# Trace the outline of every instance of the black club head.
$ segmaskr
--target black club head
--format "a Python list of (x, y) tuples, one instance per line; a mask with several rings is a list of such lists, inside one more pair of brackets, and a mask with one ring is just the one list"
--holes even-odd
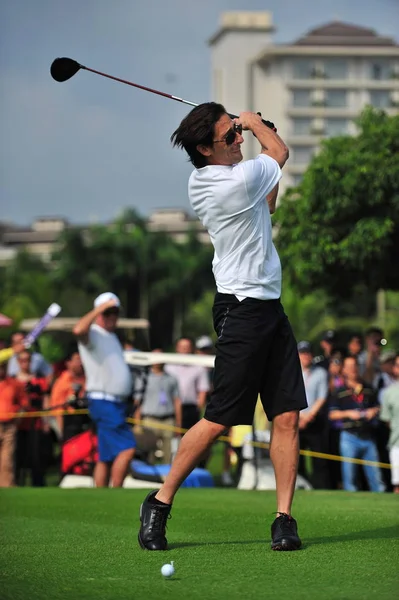
[(72, 59), (65, 57), (60, 58), (56, 58), (53, 62), (50, 68), (50, 71), (52, 78), (58, 82), (63, 82), (69, 79), (75, 75), (80, 68), (84, 68), (78, 62)]

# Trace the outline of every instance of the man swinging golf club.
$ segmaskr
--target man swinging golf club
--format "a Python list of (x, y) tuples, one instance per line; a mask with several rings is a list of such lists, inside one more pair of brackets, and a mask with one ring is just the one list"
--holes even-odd
[[(172, 142), (186, 151), (195, 168), (189, 179), (189, 199), (194, 210), (208, 231), (215, 250), (213, 268), (217, 289), (213, 309), (214, 328), (217, 334), (214, 389), (203, 418), (184, 435), (168, 476), (160, 489), (150, 493), (142, 504), (140, 514), (141, 525), (138, 537), (141, 547), (150, 550), (167, 550), (166, 525), (176, 491), (210, 446), (226, 430), (234, 425), (252, 424), (256, 401), (259, 393), (272, 428), (270, 453), (275, 472), (277, 496), (277, 517), (271, 526), (272, 550), (297, 550), (301, 545), (295, 520), (290, 514), (295, 485), (298, 459), (298, 412), (307, 406), (296, 341), (280, 301), (281, 287), (281, 268), (279, 258), (273, 243), (270, 215), (275, 209), (281, 170), (288, 158), (288, 150), (281, 138), (254, 113), (244, 112), (234, 121), (222, 105), (211, 102), (199, 105), (191, 111), (172, 135)], [(250, 130), (261, 144), (260, 154), (254, 159), (242, 162), (242, 130)]]

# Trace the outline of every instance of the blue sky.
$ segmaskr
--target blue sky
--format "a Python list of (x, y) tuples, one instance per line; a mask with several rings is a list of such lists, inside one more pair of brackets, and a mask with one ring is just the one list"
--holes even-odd
[(275, 42), (289, 42), (316, 26), (336, 19), (373, 28), (382, 34), (396, 37), (399, 18), (399, 0), (317, 0), (152, 0), (2, 0), (0, 11), (0, 66), (1, 70), (0, 151), (0, 219), (26, 225), (39, 216), (62, 216), (75, 223), (112, 220), (125, 207), (133, 207), (145, 216), (155, 209), (180, 207), (188, 210), (187, 181), (191, 169), (183, 152), (170, 148), (169, 136), (189, 109), (183, 105), (109, 81), (86, 72), (81, 72), (68, 82), (59, 85), (50, 78), (49, 67), (55, 56), (69, 56), (86, 65), (199, 103), (210, 99), (210, 51), (206, 41), (218, 28), (220, 12), (227, 10), (269, 10), (276, 27)]

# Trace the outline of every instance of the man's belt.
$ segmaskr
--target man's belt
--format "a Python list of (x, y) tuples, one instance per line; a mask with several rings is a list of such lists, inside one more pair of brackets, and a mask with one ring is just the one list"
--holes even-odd
[(87, 398), (91, 400), (104, 400), (112, 402), (121, 403), (125, 401), (125, 397), (106, 393), (104, 392), (93, 392), (89, 391), (88, 393), (87, 391)]
[(142, 415), (142, 420), (147, 419), (151, 419), (163, 421), (163, 420), (174, 419), (175, 417), (175, 415), (174, 414), (170, 414), (168, 415), (159, 416), (153, 415)]

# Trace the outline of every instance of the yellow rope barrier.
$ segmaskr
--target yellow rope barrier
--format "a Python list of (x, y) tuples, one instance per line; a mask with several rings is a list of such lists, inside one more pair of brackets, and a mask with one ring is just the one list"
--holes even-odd
[[(88, 414), (88, 409), (75, 409), (71, 412), (66, 410), (58, 409), (53, 410), (29, 412), (7, 413), (0, 413), (0, 423), (2, 419), (8, 420), (12, 419), (29, 418), (34, 418), (65, 415), (66, 416)], [(355, 458), (350, 458), (341, 456), (301, 449), (300, 454), (306, 456), (341, 462), (348, 462), (361, 465), (372, 466), (387, 469), (391, 468), (390, 464), (386, 463), (371, 461)], [(165, 424), (159, 423), (156, 425), (151, 425), (151, 429), (156, 429), (168, 431), (173, 431), (179, 434), (184, 434), (188, 430)], [(247, 442), (253, 447), (265, 449), (269, 449), (270, 445), (268, 442)], [(133, 418), (127, 418), (126, 421), (134, 425), (141, 425), (143, 421)], [(220, 436), (217, 441), (230, 442), (231, 438), (224, 436)]]

